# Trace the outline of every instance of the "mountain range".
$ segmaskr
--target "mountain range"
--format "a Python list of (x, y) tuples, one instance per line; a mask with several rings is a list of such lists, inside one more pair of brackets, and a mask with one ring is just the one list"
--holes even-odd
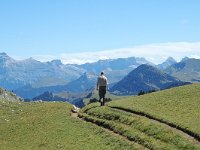
[(82, 64), (83, 65), (71, 64), (64, 64), (59, 60), (53, 60), (50, 62), (41, 62), (31, 58), (23, 60), (16, 60), (12, 58), (5, 53), (0, 53), (0, 86), (10, 90), (19, 90), (20, 88), (30, 86), (34, 88), (46, 87), (50, 86), (65, 85), (70, 82), (77, 79), (86, 72), (89, 73), (98, 75), (101, 71), (105, 71), (109, 80), (109, 83), (117, 82), (125, 76), (129, 72), (133, 69), (142, 64), (149, 63), (148, 61), (143, 58), (129, 57), (131, 58), (124, 58), (104, 60), (99, 60), (98, 62)]
[(174, 64), (164, 70), (167, 73), (173, 76), (178, 78), (183, 81), (190, 82), (200, 82), (200, 59), (195, 59), (193, 58), (189, 59), (186, 58), (181, 61), (182, 62), (176, 63)]
[(24, 97), (30, 99), (31, 99), (38, 96), (39, 95), (43, 94), (45, 92), (50, 91), (54, 93), (67, 92), (72, 94), (73, 93), (81, 93), (88, 90), (89, 89), (93, 88), (95, 86), (97, 78), (98, 77), (93, 74), (85, 73), (84, 74), (79, 77), (79, 78), (72, 81), (64, 85), (48, 86), (36, 88), (31, 86), (32, 85), (28, 85), (15, 90), (15, 91), (19, 96)]
[[(0, 53), (0, 86), (9, 90), (13, 90), (16, 94), (24, 98), (32, 99), (33, 98), (43, 94), (48, 91), (54, 94), (62, 93), (66, 93), (64, 97), (61, 97), (71, 101), (71, 100), (79, 98), (76, 95), (82, 96), (87, 94), (80, 94), (90, 89), (95, 87), (97, 77), (101, 71), (105, 72), (109, 82), (109, 86), (112, 91), (115, 92), (119, 90), (121, 94), (136, 94), (138, 90), (142, 90), (161, 89), (177, 85), (182, 84), (181, 81), (186, 82), (200, 82), (200, 60), (186, 57), (180, 62), (176, 62), (171, 56), (165, 61), (159, 65), (155, 65), (144, 58), (133, 57), (125, 58), (102, 60), (92, 63), (88, 63), (80, 65), (74, 64), (64, 64), (59, 60), (53, 60), (49, 62), (42, 62), (35, 60), (31, 58), (24, 60), (16, 60), (10, 57), (5, 53)], [(127, 88), (129, 84), (128, 81), (134, 81), (134, 87), (139, 86), (135, 92), (131, 88), (133, 87)], [(129, 73), (135, 74), (129, 78), (130, 74)], [(143, 64), (149, 64), (145, 68)], [(156, 76), (161, 80), (157, 80), (157, 78), (152, 78)], [(124, 90), (118, 88), (123, 86)], [(169, 75), (171, 79), (168, 79), (167, 75)], [(142, 76), (136, 76), (137, 74)], [(140, 72), (138, 72), (140, 68)]]
[(84, 72), (86, 71), (82, 70), (84, 69), (78, 68), (74, 65), (66, 65), (62, 64), (60, 60), (56, 60), (49, 62), (42, 62), (35, 60), (31, 58), (24, 60), (17, 61), (10, 57), (5, 53), (0, 53), (0, 86), (10, 90), (14, 90), (23, 86), (30, 85), (37, 88), (40, 87), (58, 85), (62, 85), (68, 83), (68, 82), (77, 78)]
[(96, 62), (92, 63), (88, 63), (77, 66), (80, 67), (84, 69), (88, 72), (91, 72), (98, 75), (101, 71), (107, 72), (106, 73), (106, 75), (109, 81), (109, 83), (115, 83), (122, 79), (128, 73), (139, 66), (139, 65), (144, 64), (148, 64), (146, 63), (152, 64), (152, 63), (148, 61), (144, 58), (134, 57), (131, 57), (127, 58), (122, 58), (114, 59), (100, 60)]

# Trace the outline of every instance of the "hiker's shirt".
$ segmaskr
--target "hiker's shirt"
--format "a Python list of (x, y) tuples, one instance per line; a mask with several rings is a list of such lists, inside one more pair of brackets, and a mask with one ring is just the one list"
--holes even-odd
[(107, 84), (108, 84), (107, 79), (104, 75), (101, 75), (98, 77), (97, 88), (99, 88), (99, 94), (100, 98), (104, 98), (105, 97)]
[(98, 78), (97, 87), (105, 86), (106, 87), (108, 83), (107, 80), (107, 79), (104, 75), (100, 75)]

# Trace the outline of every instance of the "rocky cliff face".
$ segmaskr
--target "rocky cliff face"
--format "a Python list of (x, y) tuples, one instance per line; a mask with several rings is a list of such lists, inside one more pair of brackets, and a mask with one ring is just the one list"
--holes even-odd
[(0, 88), (0, 100), (5, 100), (15, 102), (19, 102), (24, 100), (18, 96), (14, 93), (6, 90), (2, 88)]

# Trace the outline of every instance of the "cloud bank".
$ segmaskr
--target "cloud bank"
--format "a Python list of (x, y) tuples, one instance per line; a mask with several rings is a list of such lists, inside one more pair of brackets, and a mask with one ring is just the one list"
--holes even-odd
[(61, 59), (64, 64), (82, 64), (88, 62), (93, 62), (104, 59), (108, 59), (125, 58), (134, 56), (135, 57), (143, 57), (152, 62), (156, 64), (158, 64), (162, 62), (170, 56), (174, 58), (178, 61), (180, 61), (183, 57), (187, 56), (193, 58), (200, 58), (200, 42), (172, 42), (168, 43), (156, 43), (152, 44), (135, 46), (130, 48), (121, 48), (117, 49), (107, 50), (92, 52), (72, 53), (68, 53), (58, 54), (57, 56), (49, 55), (41, 55), (31, 56), (35, 59), (41, 61), (49, 61), (55, 59)]

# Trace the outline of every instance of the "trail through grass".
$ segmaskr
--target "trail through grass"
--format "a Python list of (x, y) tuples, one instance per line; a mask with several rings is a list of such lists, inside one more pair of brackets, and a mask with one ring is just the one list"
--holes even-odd
[(135, 112), (138, 112), (149, 115), (169, 123), (175, 124), (177, 126), (190, 131), (194, 133), (198, 136), (200, 137), (200, 83), (195, 83), (197, 84), (188, 85), (170, 89), (157, 92), (140, 96), (124, 98), (123, 100), (118, 101), (114, 101), (108, 104), (110, 107), (114, 107), (121, 108), (125, 110), (131, 110)]
[(129, 139), (129, 140), (134, 141), (140, 144), (149, 149), (200, 149), (200, 147), (198, 144), (192, 145), (194, 144), (185, 137), (184, 137), (180, 134), (172, 129), (168, 128), (164, 125), (158, 122), (152, 121), (147, 118), (142, 117), (137, 115), (125, 113), (125, 112), (115, 110), (108, 107), (98, 107), (97, 104), (92, 104), (92, 105), (85, 107), (79, 115), (79, 116), (88, 121), (96, 124), (105, 128), (107, 128)]

